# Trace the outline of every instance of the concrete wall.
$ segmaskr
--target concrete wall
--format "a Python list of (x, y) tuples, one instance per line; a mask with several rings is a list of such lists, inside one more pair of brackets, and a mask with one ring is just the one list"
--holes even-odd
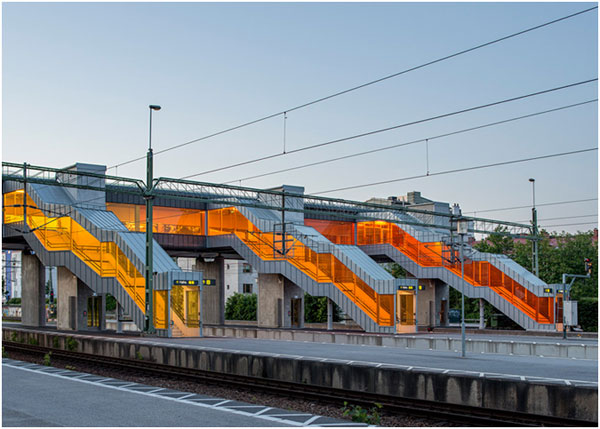
[[(178, 344), (158, 345), (149, 341), (129, 339), (95, 338), (72, 334), (72, 338), (77, 342), (76, 351), (97, 355), (133, 359), (141, 356), (143, 360), (163, 364), (194, 369), (313, 385), (413, 399), (464, 405), (468, 406), (565, 418), (598, 423), (598, 386), (549, 383), (541, 381), (455, 372), (445, 374), (442, 369), (436, 371), (377, 364), (359, 364), (351, 362), (337, 362), (281, 357), (257, 353), (224, 352), (191, 347)], [(64, 349), (67, 335), (54, 332), (11, 328), (3, 328), (3, 341), (10, 341), (14, 331), (17, 341), (28, 342), (35, 337), (41, 346)]]
[(259, 273), (258, 278), (258, 298), (257, 319), (259, 327), (280, 327), (283, 323), (282, 318), (284, 294), (284, 277), (278, 274), (267, 274)]
[(45, 311), (45, 271), (44, 267), (39, 260), (36, 255), (29, 255), (23, 254), (21, 266), (22, 274), (22, 323), (26, 326), (45, 326), (46, 322)]
[(194, 270), (203, 271), (203, 279), (216, 279), (216, 285), (212, 286), (203, 286), (202, 297), (202, 322), (205, 324), (224, 324), (224, 259), (221, 257), (217, 257), (214, 262), (205, 262), (200, 258), (196, 260)]
[[(64, 267), (58, 267), (57, 278), (58, 287), (57, 288), (57, 329), (62, 330), (78, 330), (82, 331), (89, 330), (98, 330), (105, 329), (106, 323), (106, 316), (105, 312), (106, 304), (106, 296), (102, 295), (100, 328), (88, 327), (87, 322), (88, 298), (92, 297), (94, 293), (86, 284), (75, 276), (71, 271)], [(72, 308), (70, 303), (71, 298), (75, 298), (75, 308)], [(72, 326), (72, 318), (74, 318), (74, 326)]]

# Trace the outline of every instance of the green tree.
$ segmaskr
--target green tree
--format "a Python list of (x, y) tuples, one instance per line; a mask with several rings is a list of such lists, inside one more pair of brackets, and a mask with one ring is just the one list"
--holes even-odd
[[(327, 321), (327, 297), (315, 297), (305, 293), (304, 298), (304, 318), (306, 323), (323, 323)], [(341, 310), (334, 302), (333, 307), (333, 321), (338, 323), (341, 319)]]

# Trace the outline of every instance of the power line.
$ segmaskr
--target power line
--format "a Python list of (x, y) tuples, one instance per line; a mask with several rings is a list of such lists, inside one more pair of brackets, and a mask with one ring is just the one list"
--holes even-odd
[(277, 153), (234, 164), (205, 171), (181, 177), (180, 179), (187, 179), (198, 176), (225, 170), (266, 160), (301, 152), (318, 148), (355, 139), (373, 135), (413, 125), (419, 124), (453, 116), (498, 105), (528, 98), (577, 86), (587, 84), (599, 80), (595, 78), (586, 80), (540, 91), (477, 106), (418, 120), (358, 134), (333, 140), (307, 146), (282, 153)]
[(450, 170), (448, 170), (435, 173), (425, 174), (401, 178), (369, 183), (360, 185), (356, 185), (340, 188), (312, 193), (311, 195), (316, 195), (329, 193), (352, 189), (362, 188), (366, 187), (397, 182), (410, 180), (427, 177), (450, 174), (461, 172), (487, 168), (518, 163), (526, 162), (530, 161), (564, 156), (598, 150), (599, 149), (596, 147), (590, 148), (573, 151), (520, 159), (495, 163)]
[[(548, 221), (552, 220), (571, 219), (581, 218), (598, 216), (597, 212), (596, 214), (586, 215), (572, 216), (558, 217), (552, 218), (538, 219), (538, 222)], [(526, 219), (524, 220), (514, 221), (516, 222), (526, 222), (532, 220), (530, 219)]]
[(260, 174), (246, 177), (230, 181), (224, 183), (227, 184), (239, 182), (291, 171), (314, 166), (338, 161), (388, 150), (441, 138), (481, 129), (541, 115), (571, 108), (599, 101), (597, 99), (586, 101), (556, 108), (521, 116), (469, 128), (443, 134), (402, 143), (366, 151), (348, 155), (319, 161)]
[[(220, 135), (245, 127), (288, 113), (337, 97), (398, 76), (433, 65), (470, 52), (507, 40), (550, 25), (563, 21), (594, 10), (599, 7), (595, 6), (539, 25), (481, 44), (475, 46), (428, 62), (423, 64), (394, 73), (342, 91), (337, 92), (327, 96), (272, 114), (217, 132), (195, 139), (160, 150), (153, 153), (156, 155)], [(125, 162), (114, 165), (108, 168), (115, 168), (145, 159), (145, 155)]]
[[(463, 212), (464, 214), (479, 213), (501, 211), (512, 210), (516, 209), (531, 208), (531, 205), (527, 205), (523, 206), (517, 206), (500, 208), (492, 209), (479, 210), (475, 211)], [(536, 207), (545, 206), (557, 205), (577, 203), (583, 202), (596, 201), (599, 199), (597, 198), (590, 198), (586, 199), (575, 200), (565, 201), (561, 201), (557, 202), (536, 204)]]
[(599, 223), (597, 222), (583, 222), (581, 223), (576, 223), (564, 224), (548, 225), (544, 225), (539, 227), (541, 228), (558, 227), (565, 226), (569, 226), (584, 225), (593, 224), (597, 225)]

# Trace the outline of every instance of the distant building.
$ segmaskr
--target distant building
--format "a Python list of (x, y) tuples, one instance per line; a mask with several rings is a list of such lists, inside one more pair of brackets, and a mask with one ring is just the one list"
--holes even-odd
[(3, 250), (3, 277), (5, 284), (5, 291), (8, 295), (5, 295), (8, 299), (13, 298), (21, 298), (21, 252), (12, 250)]
[(258, 293), (258, 289), (257, 284), (258, 274), (249, 263), (243, 260), (232, 260), (226, 259), (224, 270), (225, 300), (226, 300), (235, 293), (243, 293), (247, 294), (254, 293)]

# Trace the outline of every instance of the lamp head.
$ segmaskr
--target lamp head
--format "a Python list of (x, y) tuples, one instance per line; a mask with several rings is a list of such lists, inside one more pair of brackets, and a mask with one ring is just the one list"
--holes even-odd
[(533, 178), (529, 178), (529, 181), (533, 183), (534, 181), (535, 183), (535, 179)]
[(153, 110), (157, 111), (161, 109), (161, 106), (157, 105), (149, 105), (149, 108)]

